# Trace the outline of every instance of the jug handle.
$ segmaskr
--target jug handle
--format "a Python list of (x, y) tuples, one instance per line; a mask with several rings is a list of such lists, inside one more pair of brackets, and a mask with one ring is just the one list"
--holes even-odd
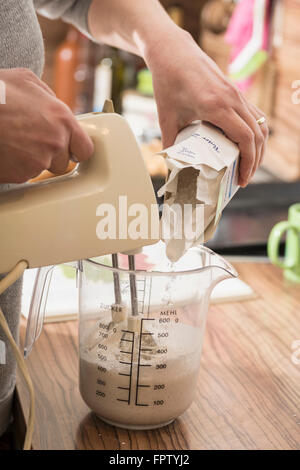
[[(39, 337), (41, 333), (44, 321), (45, 314), (51, 280), (55, 266), (47, 266), (38, 269), (35, 280), (32, 293), (26, 330), (24, 349), (24, 358), (28, 357), (36, 341)], [(75, 268), (77, 267), (77, 262), (66, 263), (66, 264)]]
[(36, 340), (37, 340), (41, 333), (43, 325), (45, 312), (49, 289), (53, 272), (54, 266), (48, 266), (46, 267), (38, 268), (32, 293), (26, 330), (24, 349), (24, 357), (27, 358), (31, 351)]

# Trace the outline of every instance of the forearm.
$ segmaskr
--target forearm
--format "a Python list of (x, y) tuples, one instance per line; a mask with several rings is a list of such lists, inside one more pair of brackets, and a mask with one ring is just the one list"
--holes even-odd
[(169, 38), (173, 35), (179, 34), (184, 32), (175, 25), (161, 5), (158, 0), (93, 0), (89, 10), (88, 19), (90, 32), (96, 40), (128, 51), (144, 57), (146, 61), (156, 47), (160, 47)]

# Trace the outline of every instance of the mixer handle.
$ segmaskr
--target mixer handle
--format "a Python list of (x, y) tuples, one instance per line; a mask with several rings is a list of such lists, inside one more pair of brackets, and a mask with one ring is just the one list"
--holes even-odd
[(29, 312), (27, 324), (25, 341), (24, 348), (24, 357), (27, 358), (30, 353), (35, 342), (41, 334), (44, 318), (49, 289), (54, 266), (46, 266), (38, 269), (33, 289)]

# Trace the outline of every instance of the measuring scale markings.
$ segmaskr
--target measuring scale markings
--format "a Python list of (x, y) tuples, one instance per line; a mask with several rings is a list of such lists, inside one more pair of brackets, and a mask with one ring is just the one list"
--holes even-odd
[[(143, 331), (143, 322), (149, 320), (154, 322), (154, 319), (149, 318), (149, 313), (152, 279), (150, 279), (148, 305), (147, 318), (141, 318), (140, 326), (138, 350), (137, 373), (135, 396), (135, 406), (149, 406), (149, 404), (143, 403), (139, 403), (138, 398), (139, 388), (150, 388), (150, 385), (142, 384), (139, 383), (140, 379), (140, 367), (151, 367), (151, 364), (141, 364), (141, 352), (152, 352), (152, 349), (142, 347), (142, 339), (146, 336), (153, 336), (153, 333)], [(132, 341), (122, 337), (121, 342), (132, 342), (132, 347), (131, 351), (126, 351), (120, 350), (120, 353), (130, 354), (130, 362), (123, 361), (119, 361), (121, 364), (130, 365), (130, 374), (120, 373), (118, 375), (129, 377), (129, 387), (122, 387), (118, 386), (118, 389), (124, 390), (128, 390), (128, 399), (116, 399), (119, 401), (126, 402), (129, 406), (131, 402), (132, 374), (133, 372), (134, 350), (135, 331), (122, 330), (123, 336), (127, 333), (132, 334)], [(142, 316), (144, 314), (144, 310), (146, 293), (146, 277), (137, 278), (137, 299), (142, 295), (142, 300), (138, 300), (138, 314)]]
[[(121, 330), (123, 335), (128, 334), (132, 334), (132, 339), (125, 338), (121, 337), (120, 343), (127, 342), (132, 344), (130, 351), (123, 351), (124, 348), (120, 349), (120, 353), (127, 354), (130, 356), (130, 361), (120, 360), (119, 363), (125, 365), (130, 366), (130, 370), (129, 373), (119, 372), (119, 375), (122, 376), (129, 377), (129, 386), (127, 387), (118, 386), (118, 389), (128, 391), (128, 399), (117, 398), (118, 401), (124, 402), (130, 405), (131, 401), (132, 376), (133, 372), (134, 349), (135, 341), (135, 332), (128, 330)], [(139, 388), (149, 388), (152, 386), (139, 383), (140, 379), (140, 367), (151, 367), (151, 364), (141, 364), (141, 352), (152, 352), (152, 349), (147, 348), (143, 348), (143, 344), (142, 341), (144, 336), (152, 336), (153, 333), (143, 331), (143, 322), (148, 320), (152, 321), (155, 319), (146, 318), (142, 318), (141, 321), (139, 336), (138, 350), (137, 373), (137, 377), (135, 389), (135, 406), (149, 406), (149, 404), (143, 403), (139, 403), (138, 396)]]
[[(149, 374), (144, 375), (146, 384), (143, 379), (142, 368), (154, 366), (156, 354), (166, 354), (169, 349), (160, 344), (159, 338), (165, 338), (169, 337), (169, 333), (165, 331), (158, 334), (157, 340), (154, 339), (155, 333), (144, 326), (147, 321), (157, 322), (167, 328), (172, 321), (178, 322), (177, 313), (176, 308), (168, 308), (162, 309), (158, 317), (154, 318), (149, 318), (150, 313), (148, 308), (146, 313), (147, 317), (141, 317), (137, 320), (139, 324), (136, 332), (134, 329), (125, 329), (119, 330), (121, 335), (119, 346), (119, 352), (121, 356), (117, 359), (121, 367), (121, 371), (116, 371), (120, 377), (128, 378), (128, 382), (124, 378), (124, 383), (116, 384), (116, 387), (120, 392), (119, 396), (114, 397), (118, 401), (130, 405), (146, 407), (159, 404), (160, 405), (165, 404), (165, 400), (156, 400), (152, 403), (151, 399), (143, 401), (141, 393), (143, 389), (152, 389), (152, 385), (148, 384), (149, 378)], [(108, 339), (109, 324), (100, 321), (99, 325), (100, 329), (99, 336), (104, 339)], [(96, 385), (106, 387), (106, 380), (98, 376)], [(107, 361), (107, 356), (100, 351), (98, 351), (98, 358), (102, 362)], [(153, 390), (161, 390), (165, 389), (165, 384), (153, 384)], [(95, 394), (101, 398), (105, 398), (107, 393), (98, 389)], [(165, 369), (167, 366), (165, 362), (156, 365), (156, 369)], [(101, 373), (101, 375), (107, 372), (106, 368), (99, 364), (98, 369)], [(97, 347), (102, 349), (107, 350), (107, 346), (99, 343)], [(113, 335), (117, 333), (117, 328), (112, 328)], [(122, 396), (121, 391), (128, 393)], [(142, 300), (144, 304), (145, 296)], [(155, 353), (153, 357), (152, 353)], [(153, 374), (155, 373), (153, 368)]]
[[(124, 402), (130, 405), (131, 403), (132, 385), (133, 381), (132, 379), (134, 367), (134, 353), (136, 348), (138, 348), (137, 353), (136, 373), (135, 396), (135, 406), (149, 406), (151, 403), (143, 403), (139, 395), (140, 389), (151, 388), (151, 385), (141, 383), (141, 368), (146, 367), (152, 367), (154, 364), (146, 363), (142, 363), (142, 358), (143, 354), (152, 353), (154, 348), (150, 348), (145, 345), (145, 339), (148, 337), (153, 337), (155, 333), (148, 331), (144, 331), (144, 322), (158, 320), (154, 318), (141, 318), (140, 321), (139, 336), (138, 343), (135, 342), (135, 332), (130, 330), (122, 330), (123, 336), (120, 343), (127, 342), (132, 344), (131, 350), (125, 351), (121, 343), (120, 348), (120, 353), (129, 355), (130, 360), (120, 360), (119, 363), (130, 367), (129, 373), (119, 372), (120, 377), (121, 376), (129, 377), (129, 383), (128, 387), (118, 386), (118, 389), (128, 391), (128, 399), (121, 398), (117, 398), (118, 401)], [(176, 309), (172, 310), (167, 309), (160, 312), (160, 315), (175, 316), (177, 315)], [(124, 338), (124, 334), (132, 334), (131, 339)], [(159, 323), (165, 323), (167, 318), (159, 319)], [(160, 352), (161, 348), (156, 351)], [(176, 323), (177, 318), (175, 320)]]
[[(141, 293), (143, 297), (142, 300), (138, 300), (138, 313), (139, 315), (143, 315), (144, 311), (145, 298), (146, 284), (146, 279), (144, 276), (143, 278), (137, 279), (137, 289), (138, 297), (136, 298), (139, 298), (139, 293)], [(141, 307), (140, 305), (141, 303)]]
[(120, 353), (129, 354), (131, 358), (130, 362), (122, 361), (118, 361), (122, 364), (130, 365), (130, 370), (129, 374), (122, 373), (118, 372), (120, 376), (125, 376), (129, 377), (129, 387), (122, 387), (118, 386), (118, 389), (124, 390), (128, 390), (128, 399), (123, 399), (117, 398), (118, 401), (126, 402), (130, 405), (131, 393), (132, 373), (133, 363), (134, 343), (135, 333), (132, 331), (125, 330), (121, 330), (123, 334), (124, 335), (128, 334), (132, 334), (132, 339), (121, 338), (120, 342), (127, 342), (132, 343), (131, 351), (126, 351), (120, 350)]
[(152, 336), (153, 334), (154, 333), (147, 332), (143, 332), (143, 321), (154, 321), (154, 319), (146, 318), (142, 318), (141, 321), (140, 331), (139, 346), (138, 356), (137, 373), (136, 393), (135, 398), (135, 405), (138, 406), (149, 406), (149, 404), (145, 404), (141, 403), (138, 402), (138, 396), (139, 388), (148, 388), (151, 386), (149, 385), (144, 385), (139, 383), (140, 377), (140, 367), (151, 367), (151, 364), (141, 364), (141, 351), (143, 352), (147, 352), (152, 351), (152, 349), (146, 348), (142, 348), (142, 338), (145, 336)]

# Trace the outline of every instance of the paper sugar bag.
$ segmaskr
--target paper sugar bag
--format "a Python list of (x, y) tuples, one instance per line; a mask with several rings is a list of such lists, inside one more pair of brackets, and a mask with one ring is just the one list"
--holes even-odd
[(172, 262), (179, 259), (189, 247), (205, 242), (213, 236), (223, 209), (231, 199), (238, 189), (238, 170), (239, 150), (238, 146), (228, 139), (221, 130), (209, 124), (199, 121), (192, 124), (179, 133), (174, 145), (159, 153), (165, 157), (168, 168), (168, 177), (164, 186), (159, 191), (157, 195), (164, 196), (164, 203), (161, 224), (161, 238), (166, 242), (167, 255)]

